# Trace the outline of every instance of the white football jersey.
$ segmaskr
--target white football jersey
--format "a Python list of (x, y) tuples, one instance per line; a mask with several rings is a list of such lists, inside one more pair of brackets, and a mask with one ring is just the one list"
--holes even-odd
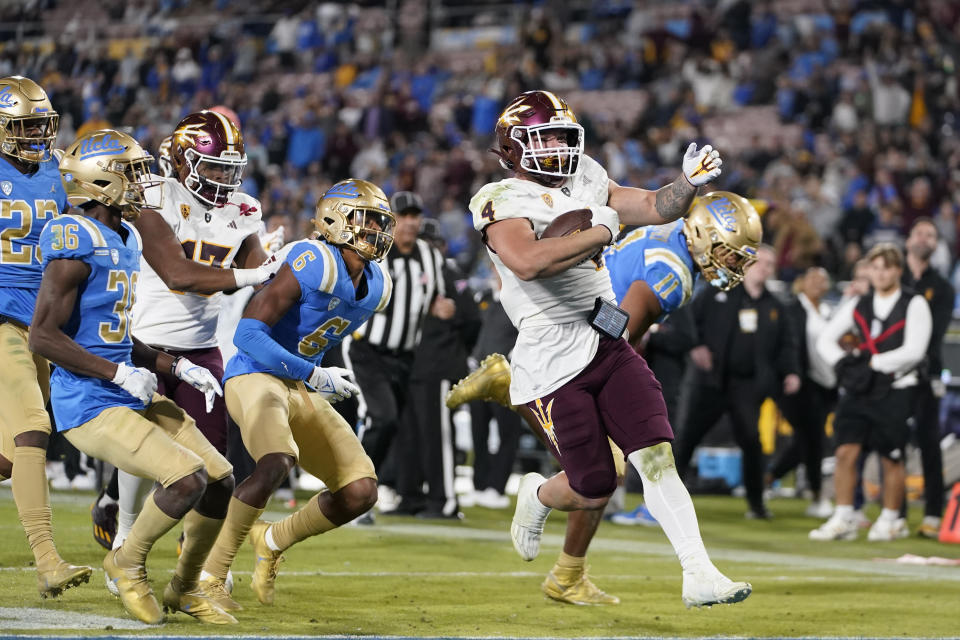
[[(157, 211), (171, 228), (187, 256), (195, 261), (216, 267), (229, 269), (242, 243), (248, 236), (258, 234), (262, 215), (259, 201), (245, 194), (235, 191), (223, 207), (209, 207), (195, 198), (193, 194), (174, 178), (153, 177), (162, 180), (162, 202)], [(133, 335), (144, 343), (158, 347), (181, 350), (217, 347), (216, 329), (224, 294), (196, 294), (170, 290), (145, 260), (141, 257), (141, 273), (133, 315)]]
[[(516, 405), (534, 400), (558, 388), (582, 371), (595, 356), (600, 336), (587, 322), (588, 313), (593, 309), (597, 297), (615, 301), (609, 274), (602, 262), (586, 261), (554, 277), (523, 281), (504, 265), (497, 254), (488, 248), (488, 252), (502, 280), (501, 303), (519, 333), (512, 359), (511, 399)], [(557, 188), (545, 187), (532, 181), (512, 178), (488, 184), (481, 188), (470, 202), (475, 228), (482, 233), (488, 224), (510, 218), (528, 219), (538, 237), (557, 216), (568, 211), (607, 204), (609, 179), (605, 169), (585, 154), (581, 159), (578, 173)]]

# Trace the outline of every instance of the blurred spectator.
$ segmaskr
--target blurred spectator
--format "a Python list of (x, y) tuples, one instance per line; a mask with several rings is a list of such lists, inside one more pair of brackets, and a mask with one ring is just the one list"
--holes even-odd
[(770, 246), (760, 245), (756, 261), (746, 272), (742, 285), (728, 292), (706, 287), (691, 303), (696, 335), (690, 358), (694, 366), (689, 368), (687, 393), (681, 398), (680, 422), (675, 443), (677, 469), (683, 477), (691, 461), (694, 449), (725, 413), (730, 417), (735, 440), (742, 451), (743, 478), (749, 510), (746, 517), (767, 519), (771, 517), (763, 501), (763, 458), (757, 426), (761, 404), (766, 397), (796, 394), (800, 387), (797, 345), (792, 327), (784, 312), (783, 305), (766, 289), (766, 283), (775, 273), (776, 255)]
[(799, 392), (792, 395), (778, 394), (776, 401), (784, 416), (793, 428), (793, 436), (788, 447), (778, 452), (771, 464), (764, 483), (767, 487), (803, 462), (812, 501), (806, 512), (807, 516), (825, 519), (831, 515), (833, 508), (829, 500), (823, 498), (821, 470), (825, 423), (836, 401), (836, 377), (832, 368), (823, 359), (816, 349), (816, 340), (826, 325), (830, 310), (823, 300), (830, 289), (829, 275), (822, 267), (810, 267), (795, 283), (796, 296), (785, 308), (797, 338), (801, 383)]

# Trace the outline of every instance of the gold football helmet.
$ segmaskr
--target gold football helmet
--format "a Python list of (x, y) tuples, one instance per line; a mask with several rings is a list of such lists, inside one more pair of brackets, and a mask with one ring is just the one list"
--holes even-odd
[(695, 200), (684, 222), (684, 234), (693, 260), (709, 284), (726, 292), (739, 284), (746, 268), (756, 260), (757, 249), (762, 239), (762, 227), (759, 215), (748, 200), (731, 192), (717, 191), (706, 194)]
[(364, 259), (378, 261), (385, 257), (392, 246), (395, 217), (384, 193), (380, 188), (368, 181), (356, 179), (347, 179), (332, 186), (319, 200), (313, 222), (321, 236), (332, 244), (346, 246), (354, 250)]
[(71, 206), (79, 206), (92, 201), (120, 209), (124, 219), (133, 220), (139, 217), (141, 208), (145, 205), (145, 190), (161, 184), (149, 174), (153, 159), (130, 135), (113, 130), (105, 129), (92, 132), (83, 136), (70, 145), (64, 153), (59, 165), (62, 181)]
[(44, 90), (32, 80), (21, 76), (11, 76), (0, 79), (0, 152), (25, 163), (34, 164), (48, 160), (51, 156), (52, 147), (58, 131), (59, 117), (53, 108)]

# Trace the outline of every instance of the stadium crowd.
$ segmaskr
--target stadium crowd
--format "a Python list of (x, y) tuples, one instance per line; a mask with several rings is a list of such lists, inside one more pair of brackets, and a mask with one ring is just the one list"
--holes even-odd
[[(158, 1), (77, 3), (38, 2), (6, 7), (3, 23), (22, 25), (0, 58), (0, 74), (23, 73), (44, 85), (62, 118), (60, 142), (105, 124), (126, 129), (152, 150), (183, 115), (216, 104), (227, 104), (239, 115), (250, 161), (243, 188), (263, 202), (265, 215), (296, 237), (326, 186), (348, 176), (370, 179), (390, 192), (409, 189), (422, 195), (427, 216), (438, 218), (451, 255), (470, 270), (477, 263), (478, 247), (465, 207), (470, 194), (497, 174), (496, 158), (488, 152), (494, 121), (505, 101), (529, 87), (541, 87), (566, 95), (587, 130), (587, 152), (601, 160), (618, 184), (658, 186), (688, 138), (712, 142), (725, 153), (726, 166), (717, 186), (767, 202), (764, 237), (777, 248), (779, 277), (789, 281), (809, 265), (824, 265), (836, 278), (849, 279), (852, 265), (877, 240), (902, 241), (913, 219), (933, 217), (944, 241), (934, 263), (947, 274), (956, 262), (960, 167), (957, 76), (959, 9), (950, 2), (649, 2), (469, 4), (439, 3), (440, 13), (428, 14), (424, 2), (400, 2), (395, 13), (376, 6), (306, 3), (186, 2)], [(452, 50), (445, 37), (445, 25), (485, 26), (508, 17), (502, 44), (469, 43)]]

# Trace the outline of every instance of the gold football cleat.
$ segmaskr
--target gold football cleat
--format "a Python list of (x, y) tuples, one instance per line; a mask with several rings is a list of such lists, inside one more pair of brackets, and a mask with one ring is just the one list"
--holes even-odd
[(542, 585), (542, 591), (548, 597), (558, 601), (576, 605), (615, 605), (620, 603), (620, 599), (601, 590), (590, 580), (585, 569), (577, 581), (568, 586), (561, 585), (554, 572), (550, 571)]
[(164, 621), (164, 615), (155, 597), (147, 579), (146, 569), (143, 565), (129, 568), (119, 566), (116, 562), (116, 557), (117, 550), (112, 550), (104, 557), (103, 568), (107, 576), (117, 587), (121, 601), (125, 609), (132, 615), (143, 622), (149, 624), (159, 624)]
[(60, 559), (59, 564), (48, 570), (38, 570), (38, 588), (41, 598), (54, 597), (59, 596), (66, 589), (88, 582), (92, 573), (92, 568), (85, 566), (74, 566)]
[(494, 353), (488, 356), (481, 362), (478, 368), (469, 374), (452, 387), (445, 399), (446, 405), (449, 409), (454, 409), (468, 402), (479, 400), (495, 402), (511, 409), (515, 406), (510, 401), (509, 389), (511, 380), (509, 363), (503, 355)]
[(225, 611), (238, 611), (243, 609), (242, 605), (232, 598), (231, 594), (227, 591), (225, 581), (212, 576), (200, 580), (199, 585), (200, 589), (204, 592), (205, 596), (212, 601), (219, 607)]
[(213, 598), (207, 596), (206, 592), (198, 586), (191, 590), (180, 591), (174, 583), (178, 581), (176, 577), (164, 589), (163, 604), (165, 612), (182, 612), (194, 617), (201, 622), (209, 624), (238, 624), (237, 620), (214, 602)]
[(263, 521), (257, 521), (252, 527), (249, 535), (251, 543), (254, 549), (255, 559), (255, 565), (251, 583), (251, 587), (260, 603), (266, 605), (273, 605), (275, 595), (275, 583), (279, 563), (284, 559), (281, 552), (270, 549), (264, 537), (271, 523)]

